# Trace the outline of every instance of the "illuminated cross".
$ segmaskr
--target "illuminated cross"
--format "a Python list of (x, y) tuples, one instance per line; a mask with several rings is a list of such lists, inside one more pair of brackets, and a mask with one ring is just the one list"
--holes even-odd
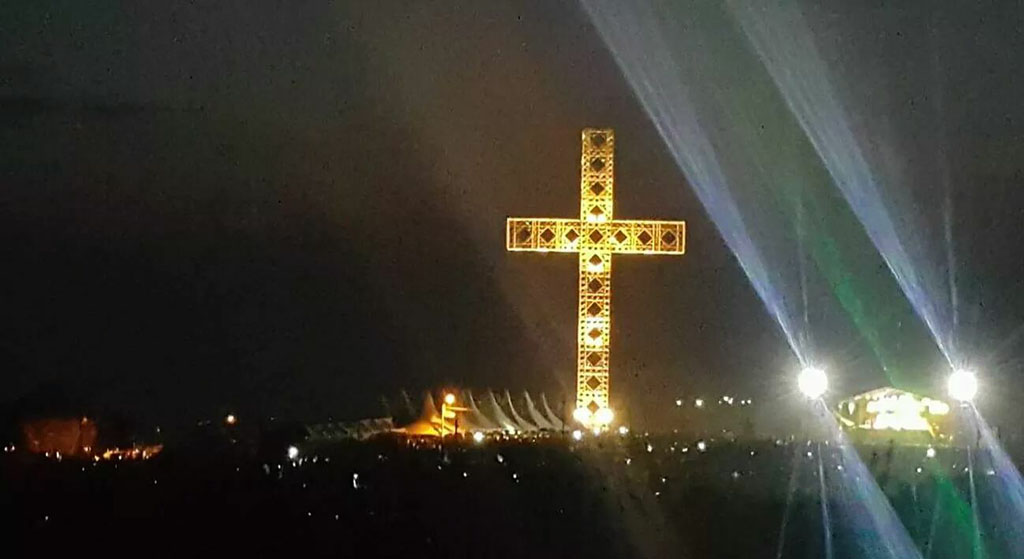
[(611, 254), (683, 254), (685, 246), (685, 221), (613, 220), (614, 170), (614, 132), (610, 129), (583, 129), (582, 135), (580, 219), (507, 218), (507, 249), (511, 251), (556, 252), (574, 252), (579, 254), (577, 373), (576, 406), (573, 413), (574, 419), (590, 428), (604, 428), (612, 422), (613, 414), (609, 402), (609, 369), (611, 304)]

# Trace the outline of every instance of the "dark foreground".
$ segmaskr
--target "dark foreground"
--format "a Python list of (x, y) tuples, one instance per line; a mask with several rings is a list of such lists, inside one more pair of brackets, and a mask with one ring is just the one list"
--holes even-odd
[[(72, 556), (261, 557), (572, 557), (819, 558), (825, 555), (816, 445), (775, 441), (734, 442), (710, 441), (702, 452), (694, 440), (610, 436), (578, 443), (559, 438), (531, 442), (501, 441), (416, 447), (399, 440), (346, 443), (303, 451), (299, 460), (269, 460), (230, 454), (164, 454), (146, 462), (93, 463), (4, 456), (0, 509), (13, 512), (5, 524), (4, 547), (16, 556)], [(886, 492), (918, 548), (935, 559), (970, 557), (969, 492), (962, 453), (946, 449), (930, 460), (922, 447), (893, 448), (861, 449), (864, 459)], [(865, 556), (857, 534), (840, 526), (856, 520), (835, 489), (841, 459), (827, 447), (822, 453), (835, 558)]]

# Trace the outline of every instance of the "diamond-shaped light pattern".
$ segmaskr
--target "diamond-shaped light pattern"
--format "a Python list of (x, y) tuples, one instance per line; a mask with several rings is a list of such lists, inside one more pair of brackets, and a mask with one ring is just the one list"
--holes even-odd
[(591, 193), (596, 196), (600, 196), (606, 189), (602, 182), (598, 181), (594, 181), (596, 182), (591, 183), (590, 190)]
[[(598, 409), (600, 409), (600, 405), (596, 403), (596, 402), (592, 400), (588, 405), (587, 407), (593, 415), (594, 412), (595, 414)], [(592, 378), (592, 380), (597, 380), (593, 378)]]
[(666, 231), (662, 236), (662, 240), (665, 244), (670, 245), (675, 244), (677, 238), (675, 234), (671, 231)]
[(593, 351), (588, 354), (586, 358), (587, 362), (589, 362), (591, 366), (598, 366), (602, 360), (602, 356), (600, 352), (596, 351)]
[(551, 229), (547, 228), (542, 231), (541, 235), (541, 239), (547, 242), (551, 242), (555, 237), (554, 233)]
[(594, 228), (589, 235), (589, 239), (595, 244), (599, 243), (603, 238), (602, 233), (598, 230)]
[(591, 376), (585, 383), (591, 390), (596, 390), (601, 384), (600, 380), (596, 377)]
[(602, 310), (602, 306), (599, 303), (595, 302), (588, 305), (587, 311), (590, 316), (596, 316), (600, 314)]
[(593, 266), (599, 266), (602, 262), (602, 261), (601, 257), (596, 254), (595, 254), (587, 261)]
[(593, 328), (587, 333), (588, 337), (592, 340), (598, 340), (602, 336), (602, 332), (601, 330), (597, 328)]
[(603, 284), (599, 279), (594, 278), (589, 281), (587, 285), (588, 289), (591, 293), (595, 293), (601, 290)]
[(652, 237), (645, 229), (636, 237), (641, 243), (645, 245), (649, 244), (652, 239)]
[(576, 241), (579, 237), (579, 235), (575, 229), (569, 229), (565, 234), (565, 238), (571, 243)]

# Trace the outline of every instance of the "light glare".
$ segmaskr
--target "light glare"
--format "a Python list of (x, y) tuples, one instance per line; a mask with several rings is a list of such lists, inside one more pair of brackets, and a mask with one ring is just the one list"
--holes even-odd
[(574, 410), (572, 415), (577, 422), (585, 424), (589, 422), (592, 414), (591, 414), (590, 410), (584, 407), (579, 407)]
[(811, 399), (815, 399), (819, 398), (827, 391), (828, 385), (828, 380), (826, 374), (822, 369), (814, 367), (806, 367), (800, 373), (798, 377), (798, 387), (801, 393)]
[(969, 402), (974, 398), (978, 390), (978, 383), (976, 375), (971, 371), (961, 369), (956, 371), (951, 374), (948, 380), (948, 392), (951, 397), (962, 402)]
[(601, 426), (610, 424), (614, 418), (614, 414), (611, 409), (606, 407), (598, 409), (594, 415), (594, 419), (596, 424)]

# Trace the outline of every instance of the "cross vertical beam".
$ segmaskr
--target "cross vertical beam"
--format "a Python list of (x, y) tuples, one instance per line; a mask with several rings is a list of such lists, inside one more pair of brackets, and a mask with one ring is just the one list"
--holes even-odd
[(611, 315), (611, 250), (603, 244), (608, 233), (606, 225), (613, 217), (614, 163), (614, 135), (611, 130), (584, 129), (582, 133), (580, 196), (580, 220), (584, 227), (579, 252), (578, 320), (576, 402), (574, 410), (578, 420), (584, 420), (588, 416), (609, 424), (612, 418), (596, 418), (598, 414), (604, 415), (611, 414), (609, 372), (610, 367)]

